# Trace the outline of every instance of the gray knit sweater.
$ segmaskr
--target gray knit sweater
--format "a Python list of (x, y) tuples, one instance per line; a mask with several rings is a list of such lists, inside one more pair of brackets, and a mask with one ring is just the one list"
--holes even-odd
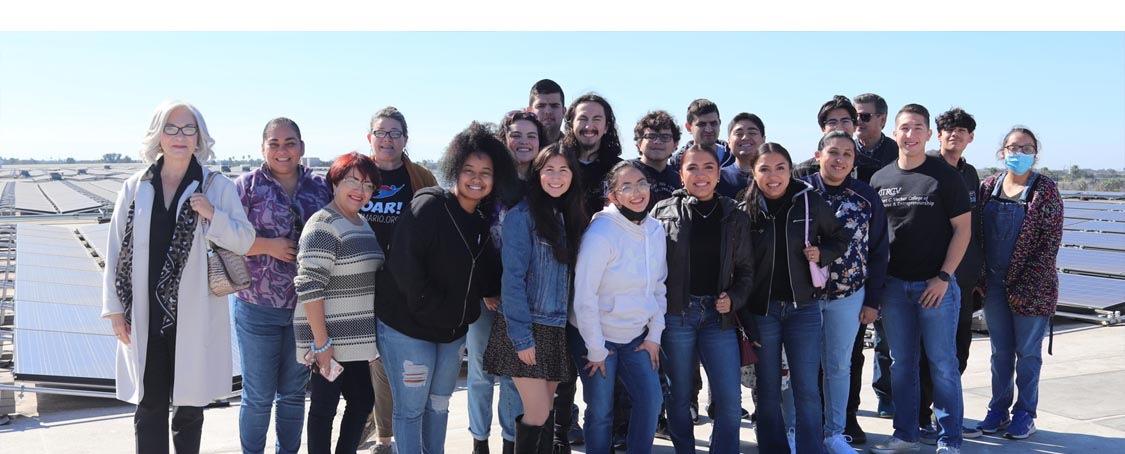
[(305, 303), (323, 300), (327, 333), (333, 340), (334, 358), (340, 362), (376, 359), (374, 301), (376, 272), (384, 263), (384, 255), (370, 226), (362, 218), (358, 224), (354, 224), (329, 206), (315, 213), (306, 223), (300, 239), (297, 258), (298, 271), (294, 281), (299, 303), (296, 309), (294, 323), (298, 362), (304, 362), (303, 358), (314, 340), (305, 311)]

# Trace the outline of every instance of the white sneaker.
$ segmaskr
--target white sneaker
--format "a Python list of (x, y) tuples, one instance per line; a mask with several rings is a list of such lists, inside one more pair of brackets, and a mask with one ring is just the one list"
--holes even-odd
[(889, 454), (912, 453), (917, 453), (920, 448), (920, 443), (916, 442), (908, 442), (897, 438), (892, 435), (887, 438), (883, 443), (873, 446), (870, 450), (871, 453), (878, 454)]
[(787, 438), (791, 453), (797, 453), (795, 442), (795, 428), (789, 428), (787, 432)]
[(942, 445), (937, 448), (935, 452), (937, 454), (960, 454), (959, 448), (948, 446)]
[(840, 434), (824, 439), (824, 447), (828, 454), (853, 454), (857, 452), (848, 444), (847, 439), (844, 435)]

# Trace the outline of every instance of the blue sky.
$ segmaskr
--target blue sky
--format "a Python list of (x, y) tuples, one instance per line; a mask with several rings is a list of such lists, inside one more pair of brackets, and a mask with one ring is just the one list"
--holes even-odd
[(756, 113), (765, 120), (768, 140), (783, 144), (798, 158), (811, 155), (819, 134), (815, 119), (819, 106), (835, 94), (880, 93), (894, 110), (911, 101), (926, 105), (934, 115), (956, 105), (975, 115), (979, 127), (966, 155), (979, 167), (998, 165), (993, 156), (1005, 131), (1019, 123), (1037, 132), (1043, 144), (1040, 166), (1125, 169), (1125, 33), (993, 32), (858, 33), (762, 32), (712, 33), (557, 32), (325, 33), (210, 32), (200, 33), (0, 33), (0, 157), (96, 159), (108, 152), (135, 155), (153, 108), (164, 99), (185, 99), (200, 108), (210, 128), (220, 157), (260, 155), (260, 130), (271, 117), (287, 116), (300, 123), (309, 155), (327, 159), (351, 150), (366, 150), (365, 132), (370, 114), (389, 104), (405, 112), (411, 136), (407, 148), (415, 159), (436, 159), (454, 134), (473, 120), (496, 121), (507, 111), (526, 106), (529, 86), (544, 76), (561, 83), (569, 100), (589, 90), (602, 94), (613, 104), (628, 156), (634, 156), (631, 127), (648, 109), (667, 109), (682, 124), (688, 102), (703, 96), (717, 102), (725, 121), (741, 110)]

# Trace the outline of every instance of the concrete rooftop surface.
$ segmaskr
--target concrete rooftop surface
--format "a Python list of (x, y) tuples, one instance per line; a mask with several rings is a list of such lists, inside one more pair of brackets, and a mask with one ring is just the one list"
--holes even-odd
[[(974, 440), (965, 440), (962, 451), (968, 453), (1125, 453), (1125, 325), (1102, 326), (1057, 318), (1056, 322), (1054, 356), (1047, 356), (1044, 341), (1044, 362), (1040, 384), (1037, 432), (1026, 440), (1018, 441), (987, 435)], [(133, 406), (113, 400), (29, 393), (16, 397), (16, 412), (8, 425), (0, 426), (0, 454), (130, 453), (134, 451), (132, 420)], [(977, 333), (973, 341), (967, 370), (963, 377), (965, 425), (974, 426), (984, 416), (990, 395), (990, 345), (986, 336)], [(235, 398), (230, 406), (206, 409), (201, 453), (239, 453), (238, 402)], [(472, 451), (472, 440), (468, 430), (467, 400), (463, 374), (451, 402), (446, 448), (449, 453), (468, 453)], [(868, 445), (855, 446), (860, 453), (892, 432), (891, 420), (874, 417), (875, 397), (869, 386), (871, 379), (872, 350), (868, 349), (859, 424), (868, 432)], [(741, 433), (741, 453), (759, 453), (750, 421), (743, 420)], [(697, 452), (707, 453), (710, 425), (704, 413), (695, 431)], [(500, 426), (494, 418), (491, 442), (492, 452), (501, 452)], [(657, 439), (653, 453), (673, 453), (670, 441)], [(743, 408), (754, 411), (749, 390), (743, 389)], [(274, 440), (272, 432), (267, 441), (267, 452), (272, 452)], [(923, 445), (921, 453), (934, 453), (934, 447)], [(342, 400), (335, 427), (337, 431), (344, 404)], [(361, 446), (360, 453), (367, 453), (370, 442)], [(575, 446), (574, 452), (586, 452), (582, 446)], [(706, 401), (705, 390), (700, 401)]]

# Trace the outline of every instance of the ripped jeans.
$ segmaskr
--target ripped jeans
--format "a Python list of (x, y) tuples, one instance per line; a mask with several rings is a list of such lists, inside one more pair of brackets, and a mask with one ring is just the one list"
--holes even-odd
[(443, 454), (444, 449), (448, 418), (449, 402), (461, 368), (461, 350), (465, 340), (464, 336), (451, 343), (437, 343), (416, 339), (401, 333), (386, 325), (380, 320), (377, 324), (377, 339), (394, 401), (393, 422), (395, 443), (400, 454)]

